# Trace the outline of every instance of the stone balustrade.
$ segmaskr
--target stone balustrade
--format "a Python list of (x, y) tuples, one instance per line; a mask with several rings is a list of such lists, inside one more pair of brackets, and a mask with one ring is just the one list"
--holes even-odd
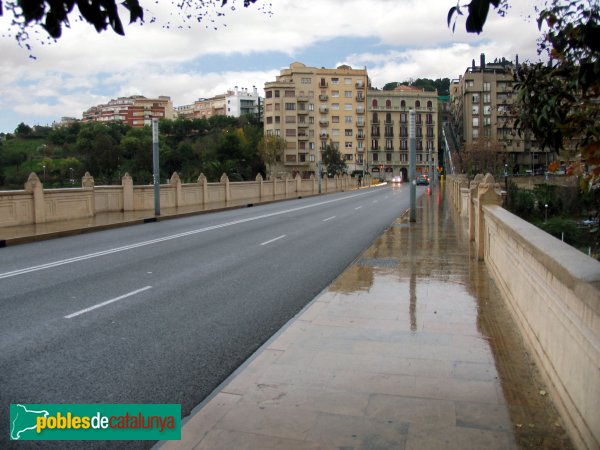
[(501, 188), (490, 174), (485, 176), (479, 175), (469, 183), (465, 176), (450, 176), (447, 180), (447, 192), (450, 197), (450, 202), (460, 215), (468, 218), (469, 235), (474, 244), (477, 257), (484, 261), (507, 303), (548, 385), (555, 404), (574, 442), (581, 449), (600, 449), (600, 335), (600, 262), (573, 248), (502, 208)]
[[(22, 191), (0, 191), (0, 227), (34, 224), (73, 219), (93, 217), (96, 213), (146, 210), (154, 211), (154, 185), (134, 185), (132, 178), (127, 173), (122, 177), (121, 185), (107, 186), (95, 186), (93, 177), (88, 173), (83, 176), (81, 188), (45, 189), (35, 173), (31, 173)], [(178, 174), (174, 173), (167, 184), (160, 185), (160, 208), (194, 207), (205, 208), (212, 203), (231, 204), (262, 202), (276, 199), (298, 197), (318, 194), (319, 190), (318, 181), (314, 176), (309, 179), (302, 179), (299, 174), (294, 178), (288, 177), (281, 179), (264, 180), (259, 173), (254, 181), (242, 182), (230, 182), (225, 173), (217, 183), (209, 183), (204, 175), (200, 175), (195, 183), (182, 183)], [(358, 187), (356, 179), (345, 175), (321, 179), (321, 193), (347, 191)]]

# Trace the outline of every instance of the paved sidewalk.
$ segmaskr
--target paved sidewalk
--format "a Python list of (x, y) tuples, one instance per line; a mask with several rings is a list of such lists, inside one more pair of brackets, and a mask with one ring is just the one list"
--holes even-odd
[(208, 400), (195, 409), (183, 426), (182, 440), (158, 443), (161, 450), (176, 449), (500, 449), (526, 448), (567, 449), (572, 447), (524, 349), (518, 333), (482, 263), (473, 260), (459, 220), (446, 207), (443, 196), (436, 190), (419, 201), (417, 223), (410, 224), (406, 216), (398, 219), (361, 257), (222, 385)]

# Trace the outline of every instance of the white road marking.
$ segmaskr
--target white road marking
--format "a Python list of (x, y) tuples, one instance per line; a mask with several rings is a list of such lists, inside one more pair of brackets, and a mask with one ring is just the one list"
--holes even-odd
[(344, 197), (312, 204), (290, 209), (233, 221), (176, 234), (115, 248), (47, 263), (3, 273), (0, 273), (0, 280), (12, 277), (59, 266), (112, 254), (147, 246), (172, 240), (205, 232), (244, 223), (276, 216), (324, 205), (375, 193), (377, 190), (365, 191)]
[(373, 203), (378, 203), (378, 200), (374, 200)]
[(323, 222), (326, 222), (335, 218), (337, 216), (332, 216), (325, 219), (323, 219)]
[(69, 319), (91, 311), (96, 309), (118, 301), (123, 299), (137, 294), (152, 288), (152, 286), (147, 286), (142, 288), (112, 299), (106, 301), (84, 309), (68, 315), (64, 316), (64, 318)]
[(285, 237), (286, 237), (286, 235), (282, 235), (278, 237), (262, 243), (260, 244), (261, 246), (266, 245), (281, 239)]
[(354, 209), (357, 210), (358, 210), (362, 208), (362, 206), (359, 206)]

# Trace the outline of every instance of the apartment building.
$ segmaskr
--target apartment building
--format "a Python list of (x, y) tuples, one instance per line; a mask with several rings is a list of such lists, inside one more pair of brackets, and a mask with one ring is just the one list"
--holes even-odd
[(93, 121), (102, 122), (124, 122), (133, 127), (142, 127), (146, 125), (151, 125), (152, 118), (167, 119), (174, 119), (174, 109), (170, 97), (166, 96), (160, 96), (157, 98), (148, 98), (138, 95), (127, 97), (122, 97), (110, 100), (107, 104), (103, 104), (91, 107), (83, 113), (83, 122), (89, 122)]
[[(510, 169), (519, 165), (533, 170), (548, 165), (549, 151), (543, 151), (536, 145), (530, 132), (526, 131), (519, 132), (514, 129), (514, 115), (511, 111), (511, 107), (516, 97), (513, 87), (514, 82), (511, 70), (515, 65), (504, 58), (486, 64), (485, 55), (481, 53), (479, 67), (473, 59), (472, 64), (458, 80), (453, 80), (450, 87), (452, 115), (452, 129), (462, 150), (488, 150), (496, 153), (496, 157), (500, 165), (506, 164)], [(514, 62), (518, 64), (518, 56)]]
[(415, 110), (416, 172), (427, 173), (437, 167), (438, 149), (438, 99), (437, 92), (432, 92), (414, 87), (401, 85), (391, 91), (367, 90), (368, 150), (368, 170), (374, 177), (389, 179), (397, 175), (402, 176), (403, 180), (408, 180), (409, 166), (409, 120), (410, 110)]
[(366, 69), (354, 69), (346, 64), (333, 69), (309, 67), (299, 62), (293, 62), (288, 69), (283, 69), (273, 82), (265, 82), (264, 121), (264, 131), (266, 135), (280, 136), (286, 140), (286, 147), (280, 166), (273, 172), (281, 174), (286, 173), (293, 175), (300, 173), (304, 178), (316, 173), (318, 163), (321, 159), (321, 151), (328, 144), (334, 145), (342, 154), (346, 162), (349, 172), (366, 170), (366, 119), (366, 90), (369, 82)]
[(175, 108), (178, 117), (188, 119), (205, 118), (209, 118), (216, 115), (225, 115), (231, 117), (239, 117), (246, 114), (258, 114), (260, 101), (261, 101), (256, 87), (254, 85), (251, 91), (246, 88), (239, 88), (236, 85), (234, 89), (229, 89), (226, 93), (217, 95), (210, 98), (202, 98), (189, 105), (179, 106)]

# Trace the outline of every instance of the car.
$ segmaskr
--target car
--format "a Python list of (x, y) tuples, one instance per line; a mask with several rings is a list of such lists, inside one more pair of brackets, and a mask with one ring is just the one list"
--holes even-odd
[(394, 176), (392, 179), (392, 183), (395, 184), (402, 183), (402, 177), (400, 176)]
[(419, 175), (416, 179), (416, 185), (429, 185), (429, 181), (427, 177), (423, 175)]

